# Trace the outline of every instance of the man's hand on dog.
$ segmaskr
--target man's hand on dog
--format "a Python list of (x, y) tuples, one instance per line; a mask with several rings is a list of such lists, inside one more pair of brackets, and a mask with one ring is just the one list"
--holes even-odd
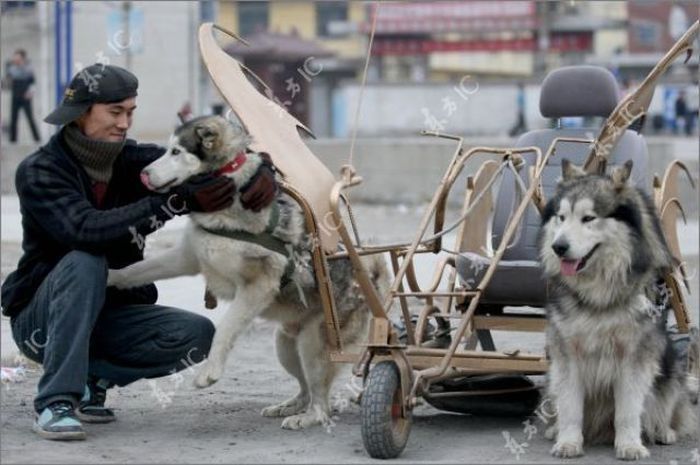
[(197, 175), (184, 183), (172, 189), (172, 191), (184, 204), (185, 212), (214, 212), (228, 207), (232, 204), (236, 190), (235, 182), (230, 178), (213, 174)]
[(275, 198), (278, 192), (279, 187), (275, 179), (274, 168), (269, 154), (265, 153), (259, 153), (263, 159), (263, 163), (258, 168), (256, 172), (247, 184), (240, 189), (241, 195), (241, 203), (244, 208), (257, 212), (271, 203)]

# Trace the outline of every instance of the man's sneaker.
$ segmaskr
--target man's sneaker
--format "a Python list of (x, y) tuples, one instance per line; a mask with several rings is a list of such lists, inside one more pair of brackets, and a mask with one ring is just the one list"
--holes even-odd
[(97, 380), (90, 379), (86, 385), (84, 394), (76, 411), (78, 418), (84, 422), (89, 423), (108, 423), (116, 420), (116, 416), (112, 410), (104, 406), (106, 399), (106, 394), (107, 390), (112, 384), (103, 379)]
[(81, 423), (75, 416), (74, 409), (71, 403), (66, 401), (58, 401), (51, 404), (42, 411), (37, 417), (32, 429), (42, 437), (46, 439), (57, 440), (84, 440), (86, 436)]

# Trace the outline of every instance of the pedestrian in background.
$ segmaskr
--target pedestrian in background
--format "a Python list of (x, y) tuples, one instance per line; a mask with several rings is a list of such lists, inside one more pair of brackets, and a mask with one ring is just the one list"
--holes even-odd
[(26, 51), (22, 49), (17, 49), (14, 53), (10, 61), (6, 64), (5, 84), (11, 89), (11, 110), (10, 133), (10, 143), (17, 143), (18, 120), (20, 110), (24, 111), (27, 117), (34, 141), (39, 142), (40, 138), (33, 115), (32, 106), (35, 79), (33, 71), (30, 66), (27, 57)]
[(524, 85), (521, 81), (518, 85), (516, 101), (517, 107), (517, 119), (516, 123), (509, 132), (510, 137), (517, 136), (522, 133), (527, 131), (527, 128), (525, 120), (525, 92)]
[(689, 87), (685, 90), (686, 96), (686, 134), (691, 135), (695, 133), (696, 126), (700, 104), (700, 95), (699, 84), (696, 80), (693, 85)]
[(678, 133), (678, 128), (679, 120), (682, 120), (687, 135), (690, 135), (690, 131), (691, 129), (690, 124), (691, 120), (690, 120), (688, 111), (687, 104), (685, 97), (685, 92), (681, 90), (675, 102), (675, 117), (673, 129), (674, 134)]

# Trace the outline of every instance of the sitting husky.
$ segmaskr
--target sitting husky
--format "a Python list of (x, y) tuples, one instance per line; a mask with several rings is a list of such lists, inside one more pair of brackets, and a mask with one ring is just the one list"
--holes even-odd
[[(285, 417), (282, 428), (299, 429), (313, 425), (329, 423), (329, 392), (334, 375), (334, 366), (329, 360), (323, 313), (311, 264), (311, 243), (305, 229), (303, 211), (291, 197), (283, 193), (269, 206), (258, 212), (243, 209), (237, 196), (232, 206), (214, 213), (192, 213), (180, 245), (156, 257), (150, 258), (119, 270), (110, 270), (108, 283), (120, 288), (137, 286), (165, 278), (203, 273), (208, 288), (216, 297), (232, 301), (216, 331), (208, 358), (195, 379), (195, 385), (202, 389), (221, 379), (228, 354), (236, 340), (258, 316), (277, 321), (280, 325), (276, 333), (276, 350), (281, 365), (298, 380), (301, 392), (287, 401), (265, 408), (261, 415)], [(152, 188), (175, 186), (198, 174), (216, 172), (233, 178), (237, 186), (244, 186), (263, 161), (262, 155), (246, 150), (252, 140), (242, 127), (219, 116), (197, 118), (184, 124), (172, 136), (166, 154), (142, 170)], [(349, 259), (328, 261), (343, 343), (351, 344), (365, 337), (369, 313), (363, 297), (353, 276)], [(373, 283), (382, 296), (388, 288), (389, 278), (384, 260), (377, 255), (363, 259)], [(277, 249), (264, 244), (281, 244)], [(268, 239), (256, 243), (263, 235)]]
[(614, 442), (618, 459), (633, 460), (647, 457), (649, 452), (642, 442), (643, 437), (650, 443), (673, 444), (679, 436), (697, 429), (686, 385), (686, 373), (682, 362), (675, 353), (665, 329), (666, 312), (657, 310), (653, 288), (660, 285), (661, 274), (672, 267), (672, 258), (665, 241), (653, 205), (646, 195), (627, 183), (632, 167), (631, 161), (613, 171), (611, 176), (588, 175), (582, 170), (563, 159), (563, 178), (545, 209), (540, 239), (540, 253), (551, 296), (547, 306), (548, 322), (546, 341), (550, 364), (548, 391), (557, 408), (556, 425), (549, 430), (548, 436), (557, 438), (551, 453), (559, 458), (583, 455), (583, 442)]

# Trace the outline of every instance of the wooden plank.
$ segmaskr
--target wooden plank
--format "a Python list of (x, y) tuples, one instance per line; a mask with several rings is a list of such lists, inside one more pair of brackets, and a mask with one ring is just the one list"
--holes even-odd
[[(503, 356), (499, 358), (489, 357), (459, 357), (460, 353), (456, 353), (450, 366), (474, 373), (490, 373), (513, 372), (535, 374), (544, 374), (548, 368), (548, 363), (544, 356), (533, 356), (529, 358)], [(433, 355), (407, 355), (409, 361), (413, 370), (420, 370), (436, 366), (444, 355), (444, 351), (437, 350), (441, 352)], [(336, 353), (330, 355), (331, 361), (338, 363), (355, 363), (361, 355), (356, 353)], [(377, 363), (381, 361), (391, 360), (391, 356), (375, 356), (372, 363)]]
[(472, 296), (472, 297), (477, 295), (477, 292), (473, 291), (457, 291), (453, 292), (397, 292), (393, 293), (393, 297), (443, 297), (460, 296), (467, 297)]
[(546, 327), (546, 317), (522, 317), (500, 316), (475, 316), (473, 319), (475, 329), (485, 329), (511, 331), (534, 332), (543, 332)]
[[(454, 357), (463, 358), (492, 359), (526, 360), (540, 360), (544, 355), (520, 352), (516, 355), (509, 355), (501, 352), (493, 351), (459, 350), (454, 353)], [(443, 357), (447, 351), (446, 349), (428, 348), (414, 348), (408, 347), (406, 351), (408, 355), (434, 356)]]

